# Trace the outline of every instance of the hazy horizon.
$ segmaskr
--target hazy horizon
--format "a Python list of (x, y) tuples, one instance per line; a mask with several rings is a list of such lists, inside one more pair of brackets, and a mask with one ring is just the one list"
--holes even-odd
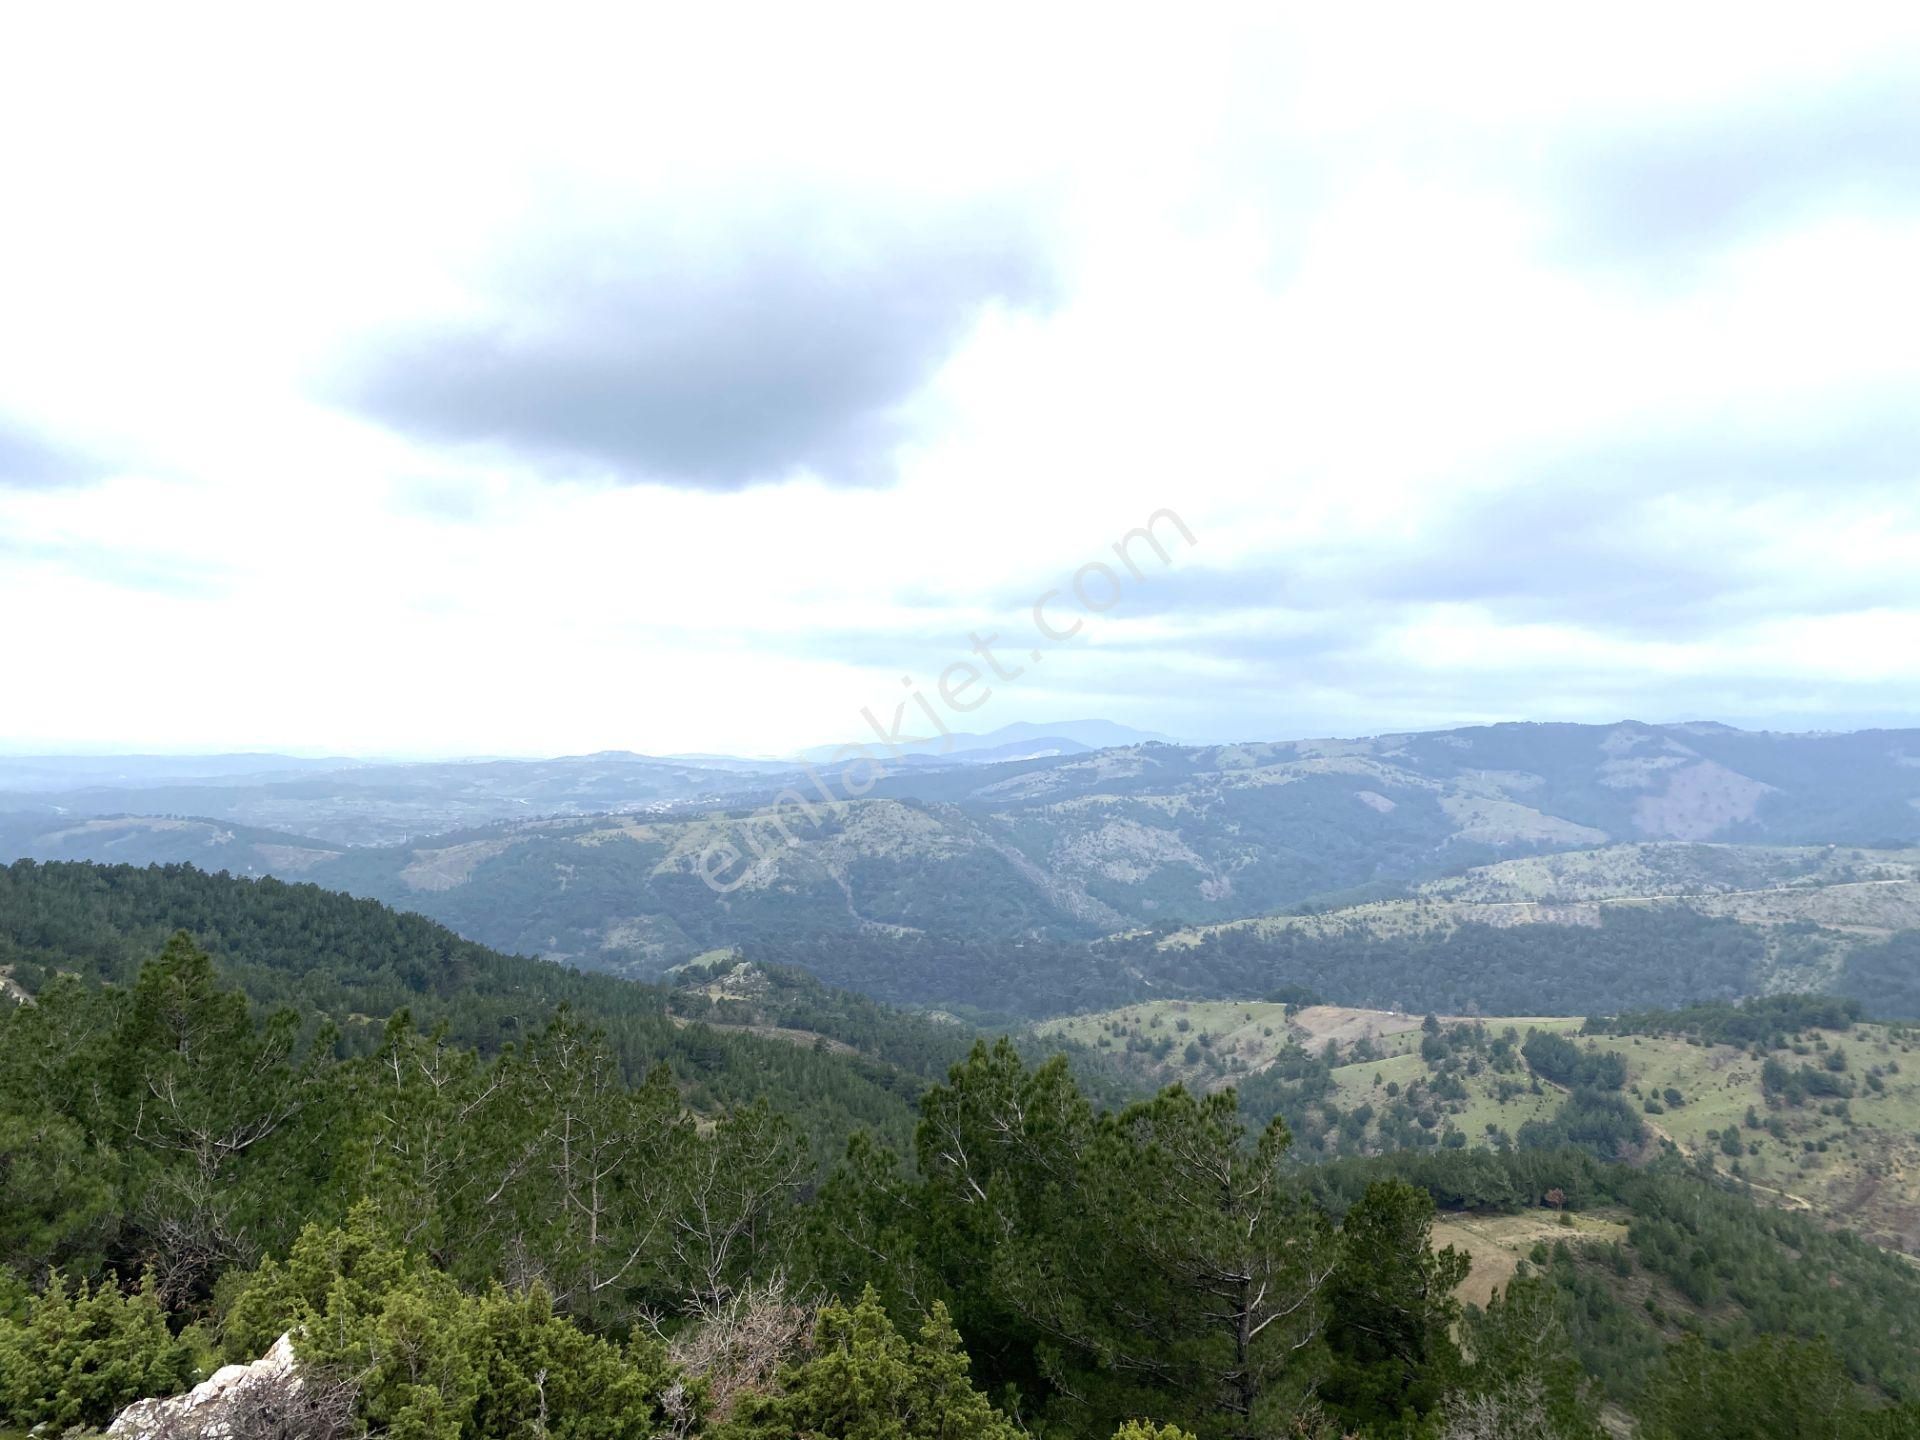
[[(163, 748), (111, 743), (64, 749), (32, 748), (31, 742), (0, 739), (0, 757), (11, 759), (56, 759), (280, 757), (305, 761), (337, 760), (364, 764), (471, 763), (554, 760), (623, 752), (653, 759), (735, 759), (759, 762), (801, 760), (806, 750), (858, 742), (878, 745), (873, 735), (851, 732), (837, 740), (818, 740), (780, 750), (757, 752), (643, 750), (629, 745), (603, 745), (575, 751), (433, 751), (377, 750), (354, 752), (282, 747), (269, 744)], [(1370, 739), (1397, 734), (1429, 733), (1484, 726), (1539, 724), (1565, 724), (1604, 727), (1638, 724), (1662, 728), (1721, 724), (1737, 730), (1792, 736), (1855, 733), (1882, 730), (1920, 730), (1920, 716), (1883, 722), (1802, 727), (1773, 724), (1739, 724), (1711, 716), (1656, 718), (1623, 714), (1588, 719), (1575, 717), (1544, 721), (1521, 715), (1418, 726), (1309, 732), (1286, 729), (1206, 736), (1172, 735), (1171, 743), (1190, 746)], [(1040, 730), (1070, 721), (1032, 721), (1017, 716), (1005, 725), (1031, 725)], [(956, 735), (990, 734), (993, 730), (955, 731)], [(1150, 731), (1150, 726), (1128, 727)]]

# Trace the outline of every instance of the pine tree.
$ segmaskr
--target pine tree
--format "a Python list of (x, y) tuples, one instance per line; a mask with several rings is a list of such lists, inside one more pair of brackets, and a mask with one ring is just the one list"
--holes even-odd
[(1468, 1257), (1450, 1248), (1434, 1251), (1431, 1240), (1434, 1205), (1430, 1194), (1398, 1179), (1373, 1183), (1347, 1214), (1340, 1232), (1340, 1256), (1326, 1289), (1333, 1368), (1323, 1392), (1332, 1411), (1356, 1426), (1420, 1420), (1433, 1412), (1459, 1376), (1462, 1362), (1450, 1333), (1460, 1311), (1452, 1293), (1469, 1269)]

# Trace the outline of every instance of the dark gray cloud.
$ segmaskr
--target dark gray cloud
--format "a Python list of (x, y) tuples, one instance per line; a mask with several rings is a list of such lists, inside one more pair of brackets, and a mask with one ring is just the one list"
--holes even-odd
[(1571, 142), (1549, 153), (1564, 221), (1563, 242), (1575, 255), (1662, 270), (1685, 269), (1739, 240), (1825, 211), (1875, 212), (1920, 209), (1920, 87), (1907, 75), (1809, 95), (1780, 97), (1762, 109), (1729, 111), (1701, 120)]
[(343, 387), (348, 403), (371, 417), (425, 441), (496, 445), (560, 473), (726, 490), (808, 471), (843, 486), (885, 483), (902, 430), (899, 407), (924, 385), (990, 303), (1043, 304), (1051, 281), (1034, 228), (1013, 210), (980, 210), (901, 223), (814, 212), (775, 212), (735, 233), (695, 245), (660, 223), (577, 239), (499, 277), (484, 319), (376, 339), (350, 371)]
[(64, 447), (0, 415), (0, 487), (29, 488), (49, 488), (81, 484), (100, 478), (102, 468), (97, 460), (77, 450)]

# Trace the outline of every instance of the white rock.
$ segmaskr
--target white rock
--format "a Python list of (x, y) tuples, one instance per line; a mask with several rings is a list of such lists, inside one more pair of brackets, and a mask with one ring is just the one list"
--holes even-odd
[(203, 1440), (220, 1440), (232, 1430), (231, 1406), (248, 1388), (260, 1382), (277, 1381), (291, 1374), (296, 1365), (290, 1335), (284, 1333), (261, 1359), (250, 1364), (223, 1366), (205, 1381), (184, 1394), (171, 1397), (145, 1399), (128, 1406), (110, 1425), (107, 1434), (122, 1440), (150, 1440), (183, 1432), (198, 1435)]

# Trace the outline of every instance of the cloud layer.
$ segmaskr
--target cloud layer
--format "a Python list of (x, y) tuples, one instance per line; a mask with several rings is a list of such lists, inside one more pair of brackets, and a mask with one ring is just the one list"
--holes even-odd
[[(1480, 25), (1408, 13), (1392, 47), (1359, 17), (1135, 27), (1058, 12), (944, 22), (879, 8), (845, 27), (769, 14), (749, 47), (724, 18), (661, 11), (500, 26), (454, 10), (287, 38), (263, 12), (240, 38), (269, 64), (232, 65), (234, 34), (137, 19), (111, 55), (76, 21), (38, 15), (0, 62), (0, 127), (45, 138), (0, 154), (0, 190), (40, 221), (0, 232), (0, 612), (15, 617), (6, 670), (28, 689), (0, 744), (438, 753), (776, 752), (853, 733), (990, 642), (1014, 666), (969, 726), (1092, 713), (1193, 738), (1355, 733), (1503, 719), (1702, 719), (1808, 728), (1920, 722), (1920, 286), (1920, 15), (1789, 18), (1630, 8), (1600, 25), (1519, 5)], [(1170, 506), (1197, 540), (1134, 576), (1114, 556), (1120, 537)], [(1117, 569), (1111, 606), (1077, 609), (1072, 585), (1094, 563)], [(89, 55), (98, 92), (78, 106), (51, 55)], [(1039, 597), (1082, 626), (1067, 644), (1034, 633)]]
[(1552, 174), (1562, 212), (1561, 237), (1571, 252), (1662, 271), (1706, 264), (1723, 250), (1810, 220), (1839, 215), (1913, 215), (1920, 211), (1920, 100), (1911, 73), (1865, 74), (1849, 86), (1770, 95), (1743, 106), (1571, 140), (1556, 155)]

